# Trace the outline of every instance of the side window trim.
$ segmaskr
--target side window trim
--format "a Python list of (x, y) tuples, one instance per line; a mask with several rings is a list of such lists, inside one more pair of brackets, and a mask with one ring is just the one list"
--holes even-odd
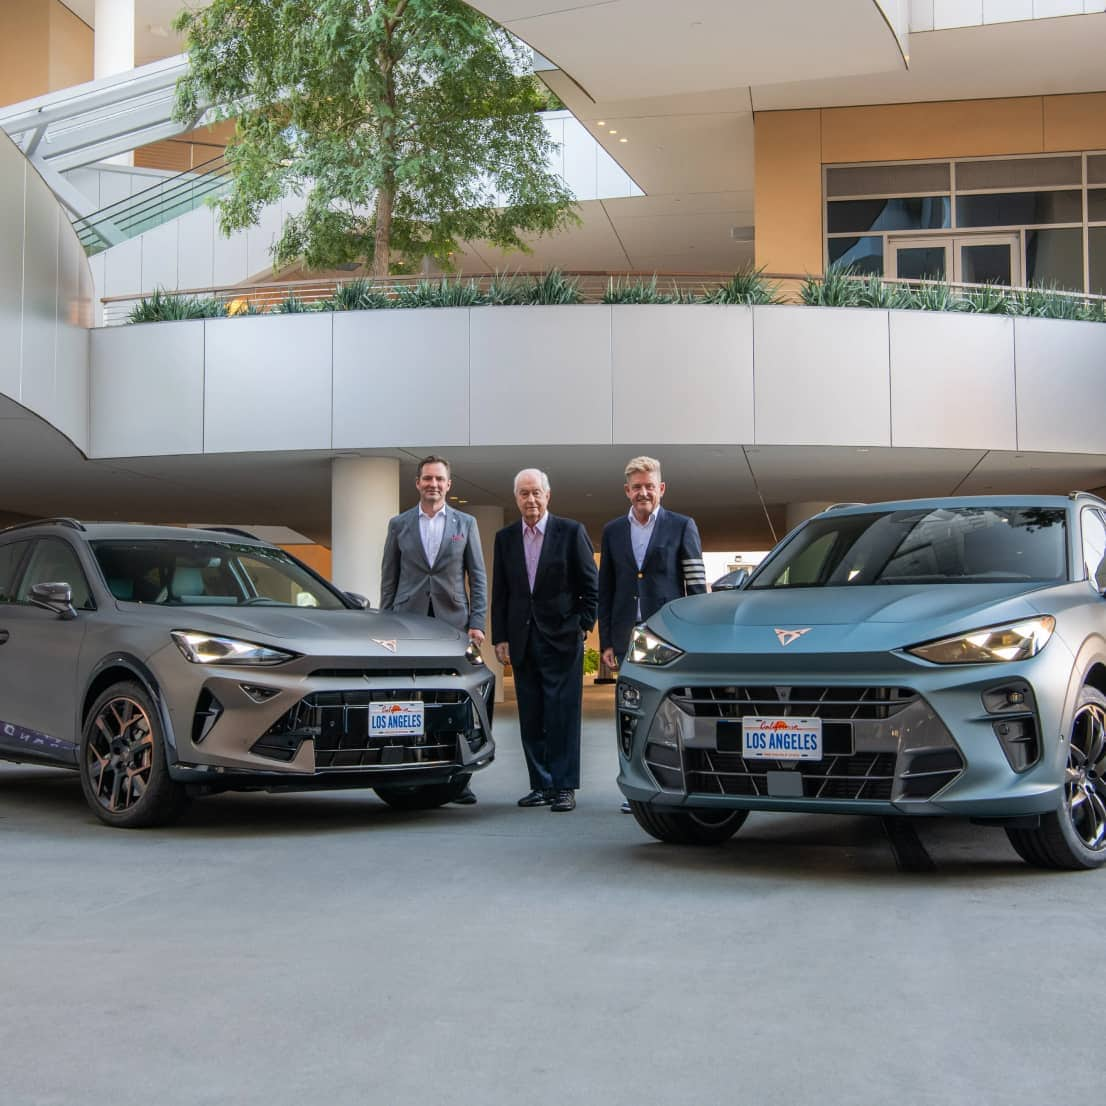
[(60, 536), (49, 535), (40, 537), (31, 542), (31, 547), (24, 555), (14, 589), (12, 602), (17, 605), (26, 606), (30, 605), (29, 600), (17, 598), (23, 591), (27, 578), (35, 559), (36, 554), (40, 548), (50, 543), (58, 544), (65, 548), (72, 557), (80, 576), (80, 580), (68, 581), (76, 594), (79, 586), (83, 585), (86, 600), (81, 604), (74, 603), (74, 607), (78, 610), (90, 611), (98, 608), (88, 579), (88, 575), (81, 563), (79, 552), (72, 544)]
[(21, 547), (21, 552), (13, 566), (7, 599), (0, 590), (0, 604), (15, 604), (20, 583), (27, 566), (30, 552), (35, 543), (33, 539), (22, 539), (5, 546), (4, 548)]

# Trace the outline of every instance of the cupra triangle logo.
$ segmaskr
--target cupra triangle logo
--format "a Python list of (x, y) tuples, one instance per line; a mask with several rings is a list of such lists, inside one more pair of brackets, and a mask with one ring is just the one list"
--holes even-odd
[(787, 629), (775, 628), (774, 631), (781, 645), (785, 647), (792, 643), (800, 637), (809, 632), (811, 627), (799, 629)]
[(374, 642), (392, 653), (396, 653), (398, 644), (397, 639), (372, 639)]

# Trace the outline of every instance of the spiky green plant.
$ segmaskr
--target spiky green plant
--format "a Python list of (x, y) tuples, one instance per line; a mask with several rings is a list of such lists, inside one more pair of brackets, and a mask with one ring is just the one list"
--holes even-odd
[(748, 267), (734, 274), (727, 282), (713, 289), (705, 290), (700, 302), (712, 304), (770, 304), (778, 302), (779, 285), (764, 278), (763, 268), (755, 268)]
[(961, 296), (961, 310), (972, 313), (995, 314), (1008, 314), (1009, 292), (1001, 286), (989, 284), (981, 288), (968, 290)]
[(1084, 318), (1088, 321), (1099, 322), (1106, 322), (1106, 300), (1100, 299), (1089, 299), (1086, 305)]
[(294, 292), (289, 291), (282, 300), (275, 304), (270, 310), (270, 314), (285, 314), (308, 313), (318, 309), (315, 305), (309, 304), (296, 296)]
[(925, 281), (911, 288), (908, 306), (913, 309), (932, 311), (963, 311), (961, 296), (949, 284), (935, 281)]
[(480, 289), (477, 283), (471, 280), (463, 281), (459, 278), (452, 280), (443, 276), (438, 289), (440, 306), (453, 307), (464, 307), (481, 305), (487, 302), (487, 297)]
[(526, 304), (529, 300), (529, 282), (518, 274), (501, 273), (497, 272), (490, 282), (486, 295), (486, 302), (491, 305), (498, 306), (509, 306)]
[(534, 280), (528, 288), (529, 297), (527, 302), (536, 305), (556, 305), (580, 303), (583, 297), (577, 279), (567, 277), (558, 269), (552, 269)]
[(855, 279), (852, 267), (831, 268), (824, 277), (806, 276), (800, 289), (800, 298), (802, 303), (813, 306), (849, 307), (858, 305), (860, 283)]
[(345, 282), (340, 282), (336, 285), (333, 297), (327, 301), (328, 306), (321, 309), (339, 311), (362, 310), (368, 306), (366, 302), (372, 291), (372, 285), (362, 277)]
[(655, 273), (648, 282), (638, 279), (610, 277), (601, 302), (609, 304), (669, 304), (676, 301), (672, 295), (658, 291)]
[(168, 294), (163, 288), (156, 288), (149, 297), (143, 297), (131, 310), (128, 316), (128, 322), (135, 323), (188, 320), (225, 316), (226, 312), (225, 304), (213, 297), (200, 298)]
[(1074, 320), (1086, 319), (1087, 315), (1086, 305), (1080, 296), (1066, 292), (1053, 285), (1029, 288), (1012, 293), (1009, 300), (1008, 314), (1031, 317)]
[(883, 309), (896, 309), (910, 306), (909, 290), (901, 285), (884, 281), (879, 275), (871, 274), (865, 279), (857, 279), (856, 284), (856, 306)]

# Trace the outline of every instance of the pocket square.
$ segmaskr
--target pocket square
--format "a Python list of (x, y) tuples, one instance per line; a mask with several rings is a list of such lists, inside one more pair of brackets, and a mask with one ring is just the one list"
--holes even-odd
[(457, 541), (464, 541), (464, 535), (460, 534), (456, 534), (452, 536), (452, 540), (456, 542)]

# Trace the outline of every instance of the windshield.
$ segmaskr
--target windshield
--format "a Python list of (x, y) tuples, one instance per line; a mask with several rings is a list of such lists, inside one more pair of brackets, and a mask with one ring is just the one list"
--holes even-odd
[(988, 507), (928, 508), (821, 517), (811, 521), (766, 562), (747, 587), (752, 589), (890, 584), (911, 585), (960, 583), (1053, 582), (1067, 579), (1065, 511), (1061, 508)]
[(339, 596), (280, 549), (210, 541), (133, 540), (129, 541), (97, 541), (90, 543), (109, 590), (119, 600), (164, 605), (214, 606), (275, 605), (343, 610), (347, 605)]

